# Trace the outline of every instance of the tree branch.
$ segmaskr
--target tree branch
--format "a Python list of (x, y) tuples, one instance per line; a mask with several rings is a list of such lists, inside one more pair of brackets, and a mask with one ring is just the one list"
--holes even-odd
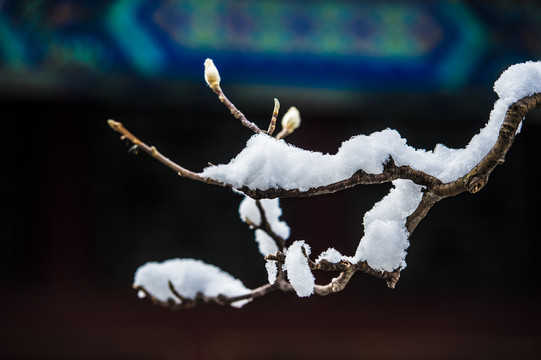
[[(369, 174), (360, 169), (350, 177), (337, 182), (305, 190), (276, 188), (264, 190), (254, 189), (244, 186), (237, 189), (255, 200), (261, 219), (259, 226), (247, 220), (249, 225), (264, 232), (275, 240), (281, 250), (274, 254), (269, 254), (264, 258), (269, 261), (275, 261), (279, 267), (275, 284), (266, 284), (255, 289), (244, 295), (233, 297), (228, 297), (221, 294), (212, 298), (199, 293), (192, 299), (185, 298), (175, 290), (172, 283), (168, 282), (169, 289), (178, 302), (172, 298), (165, 301), (158, 300), (141, 286), (134, 288), (140, 291), (154, 303), (173, 309), (183, 308), (212, 303), (224, 305), (244, 300), (252, 300), (278, 290), (287, 292), (293, 290), (282, 269), (286, 256), (282, 251), (286, 251), (285, 240), (272, 230), (259, 199), (269, 198), (308, 197), (332, 193), (360, 185), (387, 183), (399, 179), (409, 180), (424, 187), (422, 199), (417, 207), (406, 219), (405, 226), (410, 236), (433, 206), (442, 199), (465, 192), (476, 193), (484, 187), (495, 167), (504, 162), (505, 157), (513, 142), (520, 124), (528, 112), (541, 107), (541, 93), (534, 93), (515, 102), (507, 110), (496, 141), (485, 157), (465, 175), (453, 181), (446, 183), (431, 175), (413, 168), (407, 165), (397, 166), (391, 156), (384, 165), (382, 174)], [(319, 295), (326, 295), (343, 290), (356, 272), (361, 272), (374, 277), (385, 279), (388, 287), (394, 288), (400, 277), (400, 268), (393, 271), (378, 271), (369, 266), (365, 260), (355, 263), (343, 260), (334, 264), (324, 259), (315, 263), (305, 253), (310, 269), (324, 271), (336, 271), (340, 274), (326, 285), (315, 285), (314, 292)], [(164, 156), (153, 146), (149, 146), (141, 141), (120, 123), (113, 120), (108, 120), (109, 127), (121, 134), (121, 138), (130, 141), (136, 149), (141, 149), (183, 177), (202, 182), (232, 189), (231, 185), (220, 182), (186, 169)], [(211, 60), (205, 61), (205, 78), (210, 87), (218, 96), (220, 100), (242, 124), (256, 133), (264, 132), (246, 118), (227, 98), (219, 85), (220, 77)], [(291, 108), (282, 121), (282, 130), (275, 138), (280, 139), (293, 132), (300, 124), (300, 117), (296, 108)], [(269, 128), (265, 133), (271, 135), (274, 131), (280, 103), (275, 99), (275, 105)]]
[(179, 176), (213, 185), (215, 185), (232, 188), (230, 186), (209, 178), (204, 177), (179, 165), (163, 155), (153, 146), (149, 146), (140, 140), (128, 130), (124, 127), (122, 123), (109, 119), (108, 124), (111, 128), (122, 135), (120, 140), (128, 140), (135, 146), (139, 148), (172, 170), (176, 172)]
[(330, 184), (309, 189), (304, 191), (297, 189), (272, 188), (267, 190), (251, 189), (245, 186), (237, 189), (253, 199), (275, 198), (304, 197), (310, 197), (333, 193), (351, 188), (360, 185), (369, 185), (386, 183), (399, 179), (408, 179), (419, 185), (425, 186), (429, 189), (438, 186), (443, 183), (433, 176), (417, 170), (413, 169), (409, 166), (396, 166), (392, 157), (384, 164), (384, 169), (382, 173), (378, 174), (368, 174), (362, 170), (358, 170), (349, 178)]
[(237, 302), (245, 300), (251, 301), (255, 299), (269, 294), (276, 291), (289, 292), (293, 291), (293, 289), (289, 283), (285, 280), (285, 274), (280, 272), (275, 283), (273, 284), (266, 284), (252, 290), (246, 294), (232, 297), (221, 294), (214, 296), (207, 296), (200, 292), (197, 293), (193, 299), (187, 298), (181, 295), (174, 287), (170, 280), (168, 282), (168, 286), (173, 295), (179, 301), (176, 301), (172, 298), (168, 298), (166, 301), (160, 300), (155, 297), (142, 286), (134, 286), (135, 290), (144, 293), (143, 297), (148, 299), (154, 304), (172, 310), (176, 310), (192, 308), (197, 306), (213, 304), (222, 305), (230, 305)]
[[(541, 93), (536, 93), (532, 95), (522, 98), (510, 106), (507, 111), (503, 122), (500, 128), (499, 135), (495, 144), (485, 157), (467, 174), (452, 182), (443, 184), (438, 184), (427, 188), (420, 203), (415, 211), (407, 218), (406, 227), (410, 235), (411, 235), (421, 220), (426, 216), (428, 212), (436, 203), (444, 198), (457, 195), (463, 192), (477, 193), (485, 186), (491, 173), (497, 166), (505, 161), (505, 156), (512, 145), (519, 126), (527, 113), (535, 109), (541, 108)], [(399, 275), (399, 270), (394, 271)], [(397, 278), (392, 287), (396, 284)]]
[(267, 219), (265, 211), (262, 205), (260, 199), (255, 201), (257, 207), (260, 214), (260, 225), (257, 225), (251, 222), (248, 224), (255, 229), (259, 229), (265, 232), (269, 236), (274, 239), (280, 250), (284, 250), (286, 246), (286, 240), (277, 234), (275, 233)]

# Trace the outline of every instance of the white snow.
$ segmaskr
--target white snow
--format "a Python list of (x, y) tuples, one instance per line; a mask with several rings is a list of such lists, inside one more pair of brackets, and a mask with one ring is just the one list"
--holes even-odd
[(365, 233), (359, 244), (355, 255), (350, 261), (354, 263), (365, 261), (375, 270), (393, 271), (398, 268), (406, 268), (405, 256), (409, 243), (408, 239), (409, 235), (405, 227), (406, 219), (418, 206), (422, 198), (422, 187), (408, 180), (396, 180), (392, 182), (394, 187), (382, 200), (375, 204), (373, 208), (365, 214), (363, 222), (365, 229)]
[[(285, 240), (290, 236), (290, 229), (286, 222), (280, 220), (280, 216), (283, 214), (279, 204), (279, 198), (274, 199), (265, 199), (259, 200), (264, 210), (266, 219), (274, 232)], [(261, 225), (261, 217), (255, 200), (247, 196), (245, 196), (239, 207), (239, 214), (242, 221), (246, 222), (246, 218), (257, 225)], [(269, 254), (267, 253), (263, 255)]]
[(316, 259), (316, 263), (323, 261), (321, 260), (325, 260), (331, 263), (336, 263), (340, 262), (343, 258), (343, 256), (340, 252), (335, 249), (331, 247), (320, 254), (318, 258)]
[[(259, 200), (265, 213), (265, 216), (270, 226), (274, 233), (280, 236), (285, 240), (290, 236), (290, 229), (286, 222), (279, 220), (282, 213), (279, 203), (279, 199), (275, 199), (265, 199)], [(239, 213), (241, 220), (245, 222), (248, 219), (257, 226), (261, 225), (261, 215), (254, 199), (247, 196), (246, 195), (239, 207)], [(275, 254), (279, 249), (274, 239), (261, 229), (257, 229), (255, 232), (255, 239), (258, 244), (259, 251), (264, 256), (271, 254)]]
[(263, 230), (257, 229), (255, 232), (255, 239), (258, 244), (258, 248), (260, 252), (264, 257), (270, 254), (275, 254), (279, 249), (274, 239), (267, 235)]
[(494, 85), (494, 91), (498, 94), (499, 98), (509, 104), (511, 104), (524, 97), (529, 96), (541, 91), (541, 62), (535, 62), (529, 61), (527, 62), (510, 66), (499, 78)]
[(271, 260), (267, 260), (265, 266), (267, 271), (268, 279), (269, 284), (274, 284), (276, 280), (278, 272), (278, 268), (276, 262)]
[(396, 180), (392, 182), (394, 187), (382, 200), (375, 204), (373, 208), (365, 214), (363, 222), (364, 226), (364, 236), (361, 240), (354, 256), (352, 257), (344, 256), (334, 248), (330, 248), (320, 254), (315, 262), (319, 262), (324, 259), (332, 263), (337, 263), (342, 260), (346, 260), (355, 263), (366, 261), (373, 269), (383, 271), (392, 271), (398, 268), (402, 269), (406, 267), (405, 257), (409, 243), (408, 239), (409, 235), (405, 227), (406, 218), (416, 209), (422, 198), (422, 187), (408, 180)]
[(287, 276), (290, 283), (299, 297), (306, 297), (312, 295), (315, 284), (315, 279), (309, 267), (308, 261), (302, 250), (303, 247), (308, 257), (310, 254), (310, 247), (302, 240), (294, 242), (286, 251), (286, 257), (283, 268), (287, 272)]
[[(277, 140), (265, 134), (256, 134), (249, 139), (245, 148), (229, 164), (208, 167), (203, 171), (202, 176), (207, 177), (230, 184), (237, 188), (247, 186), (251, 189), (258, 189), (265, 190), (270, 188), (299, 189), (304, 191), (317, 186), (326, 185), (349, 177), (359, 169), (363, 169), (371, 173), (380, 173), (383, 169), (383, 163), (388, 157), (384, 150), (385, 144), (394, 141), (401, 141), (398, 133), (390, 129), (372, 136), (358, 136), (344, 143), (336, 156), (304, 150), (287, 143), (283, 140)], [(371, 150), (358, 152), (364, 147)], [(347, 148), (345, 152), (341, 151), (343, 147)]]
[[(157, 299), (164, 302), (171, 298), (177, 303), (182, 303), (179, 299), (175, 297), (169, 288), (168, 281), (171, 281), (176, 291), (182, 296), (189, 299), (194, 299), (195, 295), (200, 292), (209, 297), (214, 297), (220, 294), (231, 297), (244, 295), (250, 292), (250, 289), (246, 288), (241, 281), (217, 267), (206, 263), (200, 260), (190, 259), (173, 259), (162, 262), (149, 262), (139, 267), (135, 273), (134, 282), (134, 286), (142, 286), (146, 291)], [(240, 308), (248, 302), (248, 300), (242, 300), (231, 304), (231, 306)]]

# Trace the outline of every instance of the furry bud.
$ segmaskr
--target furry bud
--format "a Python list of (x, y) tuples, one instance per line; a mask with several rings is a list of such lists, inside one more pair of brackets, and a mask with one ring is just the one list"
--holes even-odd
[(207, 58), (204, 63), (205, 69), (204, 73), (205, 79), (208, 85), (212, 88), (216, 86), (219, 86), (220, 82), (220, 76), (218, 70), (214, 64), (212, 59)]

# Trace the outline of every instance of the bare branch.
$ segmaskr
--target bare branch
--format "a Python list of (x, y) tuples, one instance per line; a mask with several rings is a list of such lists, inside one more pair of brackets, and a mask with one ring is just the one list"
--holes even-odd
[(203, 177), (198, 174), (183, 167), (177, 164), (168, 158), (164, 156), (153, 146), (149, 146), (140, 140), (128, 130), (119, 122), (110, 119), (107, 124), (114, 130), (121, 134), (121, 139), (130, 141), (137, 148), (141, 149), (151, 156), (177, 173), (179, 176), (213, 185), (217, 185), (231, 188), (231, 186), (221, 183), (212, 179)]
[(331, 282), (325, 285), (316, 285), (314, 288), (314, 293), (323, 296), (338, 292), (343, 290), (347, 285), (349, 281), (355, 272), (355, 267), (351, 267), (343, 272), (341, 272), (339, 276), (331, 280)]
[(190, 300), (184, 297), (180, 294), (178, 293), (174, 287), (174, 286), (170, 280), (168, 280), (168, 285), (169, 289), (177, 299), (181, 301), (181, 303), (186, 303), (190, 301)]
[(204, 64), (205, 68), (204, 74), (206, 83), (218, 96), (220, 100), (230, 111), (232, 115), (236, 118), (241, 121), (242, 124), (250, 129), (256, 133), (263, 132), (255, 124), (247, 120), (246, 118), (225, 95), (220, 86), (221, 79), (218, 70), (211, 59), (206, 59)]
[(292, 133), (290, 132), (286, 129), (282, 129), (276, 136), (275, 138), (279, 140), (283, 139), (288, 135)]
[(234, 104), (226, 97), (223, 91), (219, 85), (210, 88), (218, 95), (219, 100), (229, 109), (232, 115), (236, 118), (241, 121), (242, 125), (243, 125), (251, 130), (255, 133), (261, 133), (262, 131), (258, 126), (248, 120), (242, 112), (236, 108)]
[(168, 299), (168, 301), (162, 301), (158, 299), (155, 297), (143, 287), (141, 286), (135, 286), (133, 287), (136, 291), (141, 292), (144, 294), (144, 298), (149, 299), (154, 305), (158, 305), (171, 310), (176, 310), (189, 307), (186, 303), (178, 303), (176, 302), (172, 299)]
[(233, 297), (227, 299), (227, 305), (238, 301), (245, 300), (252, 300), (261, 297), (278, 290), (284, 292), (289, 292), (294, 291), (290, 284), (286, 281), (283, 273), (281, 273), (281, 276), (278, 276), (276, 282), (273, 284), (266, 284), (252, 290), (249, 294)]

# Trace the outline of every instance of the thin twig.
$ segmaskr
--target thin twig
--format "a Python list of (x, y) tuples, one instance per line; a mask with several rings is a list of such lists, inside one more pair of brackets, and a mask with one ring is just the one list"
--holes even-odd
[(274, 132), (278, 115), (280, 106), (279, 100), (275, 98), (274, 101), (274, 107), (273, 112), (267, 133), (268, 135), (272, 136), (273, 132)]
[(332, 279), (331, 282), (325, 285), (316, 285), (314, 288), (314, 293), (318, 295), (324, 296), (341, 291), (346, 287), (349, 281), (355, 272), (355, 268), (351, 267), (350, 269), (345, 270), (340, 273), (338, 277)]
[(276, 136), (275, 138), (278, 140), (284, 139), (285, 137), (291, 133), (291, 132), (286, 129), (283, 128)]
[(215, 84), (214, 86), (211, 86), (211, 89), (217, 94), (219, 99), (230, 111), (232, 115), (236, 118), (241, 121), (242, 125), (250, 129), (255, 133), (261, 133), (262, 131), (258, 126), (248, 120), (242, 112), (235, 107), (235, 106), (225, 95), (219, 84)]
[(263, 231), (268, 235), (275, 240), (280, 250), (284, 250), (285, 248), (286, 240), (275, 232), (272, 228), (266, 216), (266, 213), (262, 205), (260, 199), (255, 201), (257, 207), (260, 214), (261, 219), (260, 224), (257, 228), (261, 229)]
[(128, 130), (119, 122), (110, 119), (107, 124), (114, 130), (121, 134), (121, 139), (130, 141), (133, 144), (144, 151), (151, 156), (177, 173), (179, 176), (202, 182), (209, 184), (230, 187), (229, 185), (204, 177), (179, 165), (163, 155), (153, 146), (149, 146), (140, 140)]
[(168, 280), (168, 286), (170, 290), (177, 299), (182, 303), (188, 303), (190, 300), (182, 296), (174, 287), (174, 286), (170, 280)]
[(155, 297), (143, 287), (141, 286), (135, 286), (133, 287), (136, 291), (140, 291), (145, 294), (145, 298), (151, 301), (154, 305), (158, 305), (166, 308), (172, 310), (176, 310), (188, 307), (186, 303), (178, 303), (176, 302), (172, 299), (168, 299), (168, 301), (164, 301), (160, 300)]

